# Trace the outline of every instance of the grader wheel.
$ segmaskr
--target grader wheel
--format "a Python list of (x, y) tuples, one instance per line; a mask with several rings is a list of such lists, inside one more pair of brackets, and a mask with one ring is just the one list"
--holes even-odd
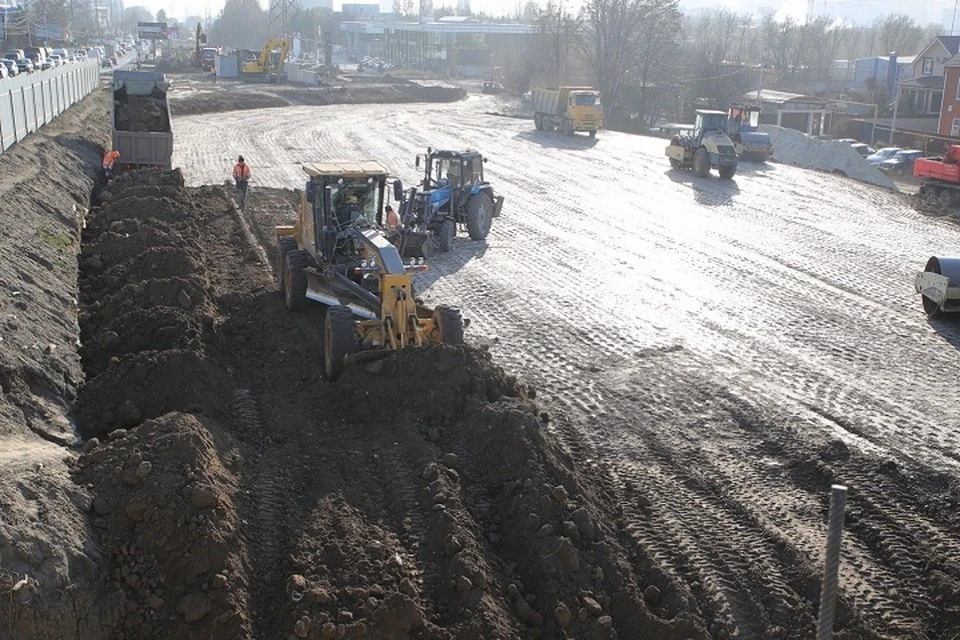
[(327, 309), (325, 322), (324, 341), (324, 353), (325, 375), (330, 382), (335, 381), (342, 373), (345, 367), (345, 358), (356, 351), (356, 344), (353, 314), (349, 307), (343, 306), (332, 306)]

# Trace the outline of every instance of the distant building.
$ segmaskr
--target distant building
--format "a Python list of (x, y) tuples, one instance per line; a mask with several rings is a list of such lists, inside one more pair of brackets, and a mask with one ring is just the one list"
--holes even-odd
[(829, 130), (827, 120), (829, 109), (826, 101), (813, 97), (798, 94), (769, 90), (755, 90), (744, 95), (742, 99), (749, 103), (759, 103), (761, 107), (761, 124), (771, 124), (797, 130), (810, 135), (823, 135), (824, 131)]
[(317, 9), (327, 9), (332, 11), (333, 7), (332, 0), (300, 0), (299, 4), (302, 10)]
[(466, 16), (448, 16), (433, 22), (405, 22), (394, 20), (372, 21), (344, 21), (340, 27), (348, 54), (355, 57), (376, 56), (392, 63), (435, 71), (477, 77), (491, 73), (496, 54), (502, 55), (506, 52), (523, 52), (536, 36), (535, 25), (511, 23), (488, 23)]
[(341, 11), (345, 20), (373, 20), (378, 18), (380, 13), (380, 4), (343, 3)]
[[(892, 83), (893, 79), (890, 74), (891, 56), (876, 56), (865, 58), (855, 59), (851, 89), (859, 91), (872, 90), (886, 91), (889, 95), (893, 94), (894, 88)], [(898, 70), (900, 82), (913, 78), (913, 63), (917, 57), (898, 57), (894, 55), (892, 58)]]

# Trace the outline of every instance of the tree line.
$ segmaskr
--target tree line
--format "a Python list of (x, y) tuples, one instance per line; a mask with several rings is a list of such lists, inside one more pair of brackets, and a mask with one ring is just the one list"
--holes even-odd
[[(534, 9), (537, 34), (533, 54), (512, 70), (514, 85), (591, 84), (602, 91), (609, 118), (625, 120), (633, 117), (641, 126), (651, 126), (658, 118), (688, 119), (694, 106), (723, 109), (750, 91), (764, 88), (807, 93), (812, 82), (844, 74), (839, 83), (849, 88), (855, 58), (890, 55), (913, 56), (942, 31), (938, 25), (921, 26), (909, 16), (891, 13), (868, 26), (850, 26), (831, 18), (819, 17), (805, 23), (791, 18), (777, 19), (772, 13), (759, 16), (719, 9), (683, 16), (676, 0), (589, 0), (575, 15), (552, 1), (543, 9)], [(889, 97), (880, 93), (869, 96), (886, 106)], [(834, 68), (835, 60), (848, 60), (848, 67)]]

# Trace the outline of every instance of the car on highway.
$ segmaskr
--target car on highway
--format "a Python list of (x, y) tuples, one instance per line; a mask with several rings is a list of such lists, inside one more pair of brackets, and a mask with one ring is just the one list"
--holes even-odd
[(0, 65), (0, 79), (5, 79), (9, 77), (6, 65)]
[(892, 158), (882, 161), (879, 166), (881, 170), (899, 175), (911, 174), (913, 170), (913, 164), (917, 158), (923, 157), (924, 153), (922, 150), (911, 149), (909, 150), (902, 150), (896, 153)]
[(34, 67), (33, 63), (29, 58), (23, 57), (15, 61), (17, 66), (20, 73), (31, 73), (37, 69)]
[(65, 59), (60, 56), (61, 55), (56, 54), (52, 54), (49, 59), (54, 67), (59, 67), (65, 64)]
[(17, 66), (15, 61), (5, 58), (0, 59), (0, 63), (7, 71), (8, 77), (14, 77), (19, 75), (19, 69)]
[(877, 150), (872, 154), (866, 157), (866, 161), (872, 165), (879, 166), (884, 161), (892, 158), (899, 152), (904, 149), (897, 147), (884, 147)]

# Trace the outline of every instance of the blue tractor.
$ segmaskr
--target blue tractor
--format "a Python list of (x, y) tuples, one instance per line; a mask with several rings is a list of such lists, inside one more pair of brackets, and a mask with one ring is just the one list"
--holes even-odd
[(400, 194), (399, 216), (406, 231), (404, 253), (408, 255), (426, 252), (427, 240), (433, 239), (440, 252), (451, 250), (458, 227), (464, 227), (472, 240), (484, 240), (488, 235), (493, 219), (499, 216), (505, 198), (495, 195), (491, 185), (484, 180), (483, 165), (486, 159), (478, 152), (473, 150), (457, 151), (428, 149), (424, 156), (417, 155), (416, 166), (424, 168), (424, 177), (419, 189), (414, 187), (404, 194), (399, 180), (394, 185), (395, 194)]

